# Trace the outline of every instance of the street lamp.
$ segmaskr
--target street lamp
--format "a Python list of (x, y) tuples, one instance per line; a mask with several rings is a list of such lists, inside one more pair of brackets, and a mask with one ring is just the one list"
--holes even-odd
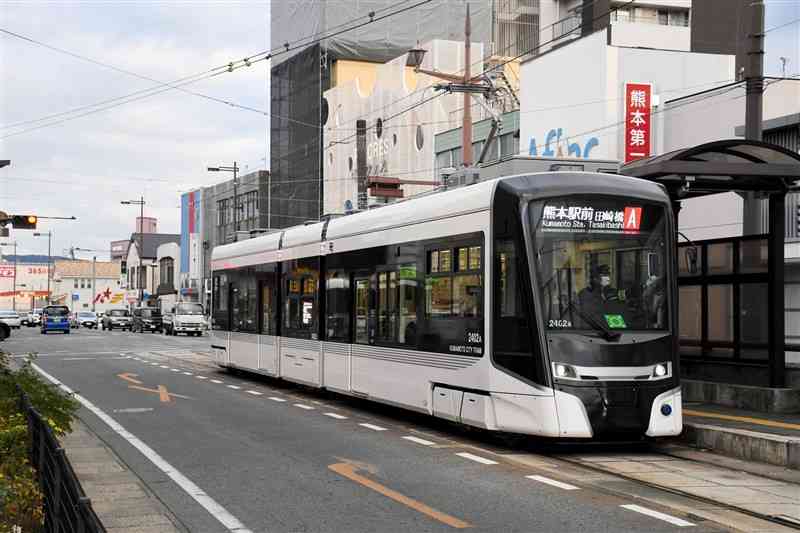
[(138, 274), (139, 294), (139, 305), (143, 305), (143, 287), (142, 264), (142, 256), (144, 252), (143, 247), (143, 210), (145, 203), (143, 196), (138, 200), (120, 201), (122, 205), (140, 205), (139, 234), (139, 248), (138, 252), (139, 262)]
[(226, 166), (206, 167), (209, 172), (233, 172), (233, 202), (234, 224), (234, 241), (238, 240), (239, 223), (238, 222), (238, 183), (237, 178), (239, 169), (235, 161), (232, 166)]
[(17, 286), (16, 282), (17, 278), (17, 243), (18, 242), (14, 241), (10, 243), (0, 243), (0, 246), (13, 246), (14, 250), (14, 265), (13, 284), (12, 307), (13, 310), (16, 311), (16, 296)]
[(47, 236), (48, 240), (48, 261), (47, 268), (48, 266), (47, 277), (47, 304), (49, 305), (51, 302), (50, 286), (51, 272), (51, 245), (52, 231), (45, 232), (34, 232), (33, 235), (35, 237), (40, 237)]

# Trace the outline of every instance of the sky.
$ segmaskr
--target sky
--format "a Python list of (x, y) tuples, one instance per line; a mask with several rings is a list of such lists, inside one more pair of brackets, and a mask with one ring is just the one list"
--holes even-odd
[[(236, 108), (174, 89), (100, 112), (9, 137), (4, 136), (73, 115), (60, 115), (48, 121), (8, 127), (153, 87), (155, 83), (76, 58), (0, 32), (0, 159), (10, 159), (13, 164), (0, 170), (0, 209), (10, 214), (77, 217), (75, 221), (39, 219), (39, 230), (53, 233), (52, 251), (55, 256), (72, 246), (102, 251), (97, 259), (107, 258), (110, 241), (128, 238), (135, 227), (138, 206), (120, 206), (120, 201), (145, 197), (145, 216), (156, 216), (160, 233), (180, 233), (180, 192), (228, 179), (230, 175), (206, 172), (206, 166), (230, 165), (236, 160), (244, 172), (268, 167), (268, 116)], [(0, 28), (37, 41), (162, 82), (171, 82), (269, 49), (269, 2), (67, 1), (0, 2)], [(268, 112), (268, 62), (264, 61), (184, 87), (190, 90)], [(12, 230), (10, 241), (17, 240), (19, 253), (47, 253), (47, 238), (35, 238), (32, 231)], [(91, 259), (91, 252), (77, 256)]]
[(765, 74), (771, 76), (783, 76), (781, 57), (786, 58), (785, 72), (786, 76), (800, 75), (800, 0), (766, 0), (765, 17), (765, 53), (764, 66)]

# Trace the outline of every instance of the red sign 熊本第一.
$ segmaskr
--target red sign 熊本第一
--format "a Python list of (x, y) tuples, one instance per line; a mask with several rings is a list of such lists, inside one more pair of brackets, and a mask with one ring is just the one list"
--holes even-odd
[(625, 163), (638, 159), (650, 156), (651, 116), (650, 112), (651, 106), (652, 87), (648, 84), (625, 83)]

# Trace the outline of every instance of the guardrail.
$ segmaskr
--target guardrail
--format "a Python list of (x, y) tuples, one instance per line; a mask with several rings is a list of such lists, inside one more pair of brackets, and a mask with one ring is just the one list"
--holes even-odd
[(43, 495), (45, 520), (43, 531), (58, 533), (105, 533), (106, 530), (92, 508), (90, 499), (86, 496), (65, 453), (50, 427), (36, 410), (23, 390), (18, 387), (20, 408), (26, 417), (31, 445), (29, 451), (30, 461), (37, 473), (38, 482)]

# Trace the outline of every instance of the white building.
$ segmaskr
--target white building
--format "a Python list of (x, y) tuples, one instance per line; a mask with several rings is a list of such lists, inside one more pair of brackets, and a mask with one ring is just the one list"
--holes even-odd
[(158, 283), (156, 289), (156, 294), (158, 298), (158, 306), (162, 308), (168, 308), (175, 304), (179, 298), (178, 293), (180, 286), (180, 279), (178, 275), (177, 268), (180, 259), (181, 249), (177, 242), (167, 242), (157, 247), (157, 265), (155, 275), (158, 279)]
[(120, 286), (120, 264), (116, 262), (109, 262), (99, 261), (95, 263), (84, 260), (58, 260), (54, 263), (52, 284), (53, 302), (68, 306), (72, 312), (83, 311), (104, 312), (112, 308), (117, 308), (124, 305), (124, 292)]
[[(126, 291), (126, 302), (130, 305), (146, 305), (155, 306), (157, 301), (157, 291), (160, 280), (158, 269), (159, 265), (158, 249), (162, 245), (169, 243), (176, 244), (169, 257), (173, 260), (173, 264), (179, 260), (179, 246), (180, 234), (136, 234), (131, 235), (129, 248), (126, 260), (127, 270)], [(144, 251), (140, 254), (140, 246)], [(166, 259), (166, 254), (160, 258)], [(142, 297), (140, 302), (140, 293)]]

